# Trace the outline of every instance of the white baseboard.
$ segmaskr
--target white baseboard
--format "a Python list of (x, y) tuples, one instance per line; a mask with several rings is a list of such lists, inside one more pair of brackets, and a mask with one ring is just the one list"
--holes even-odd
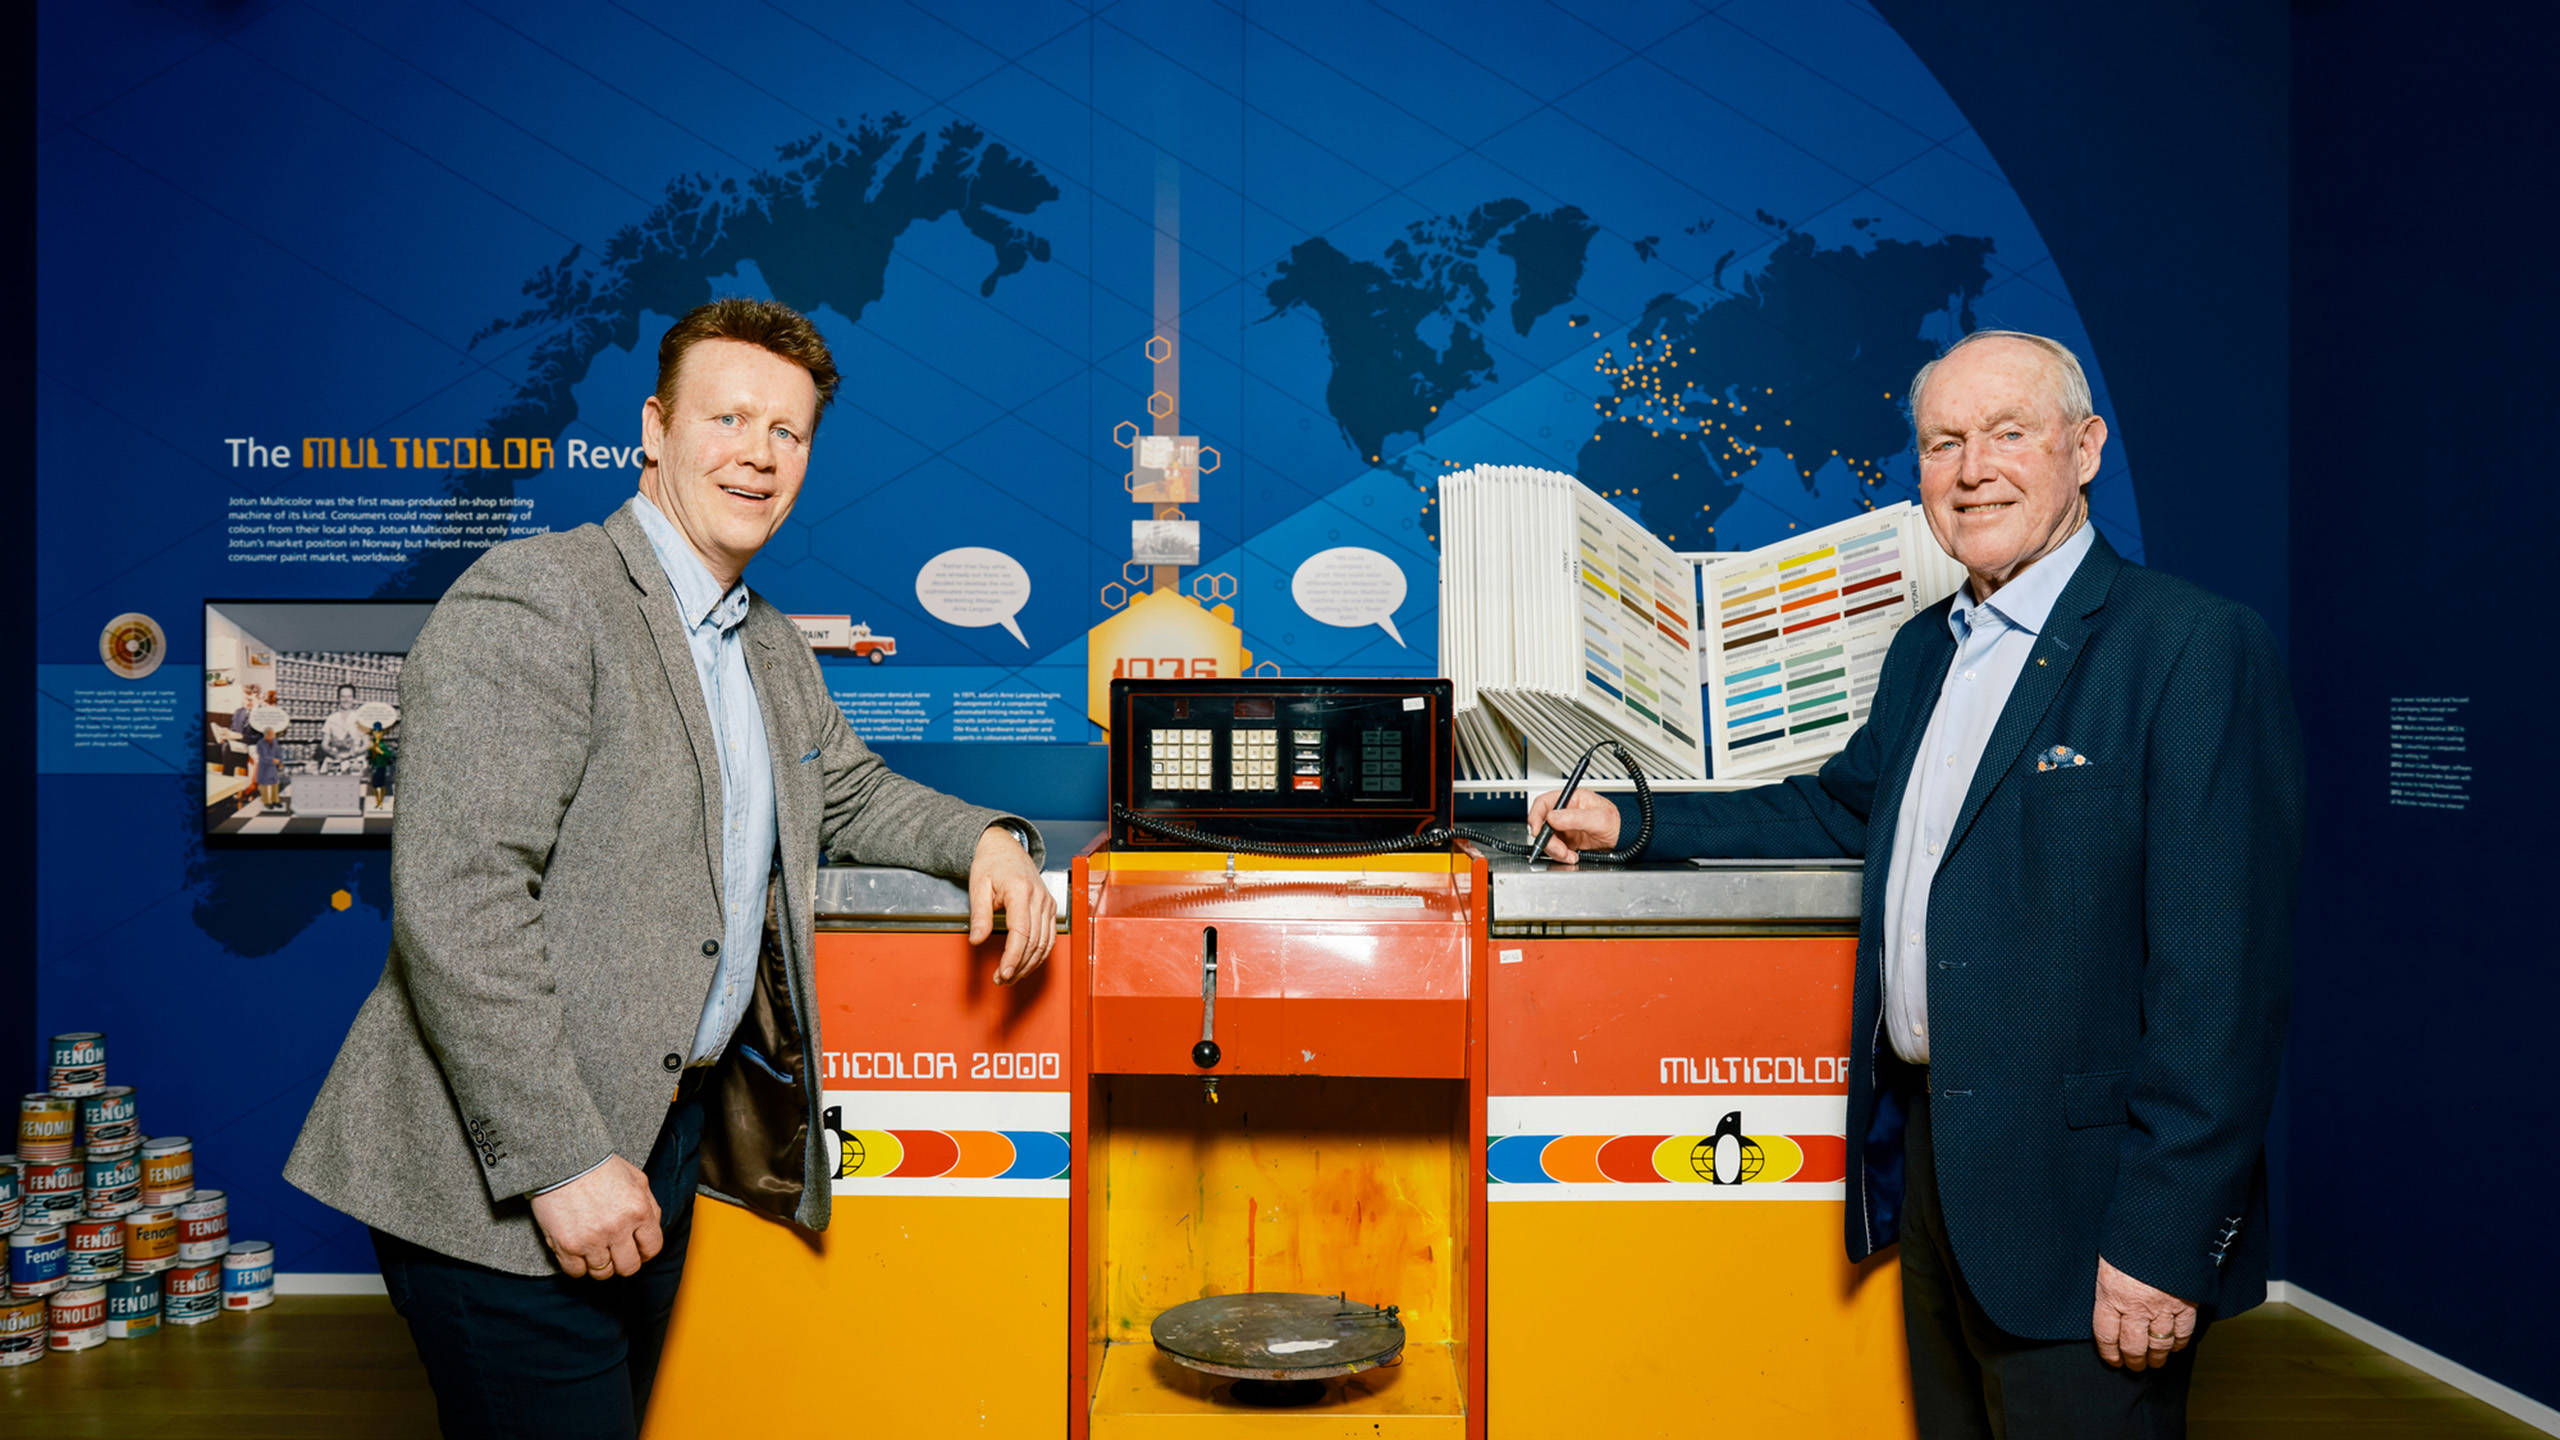
[(2287, 1304), (2550, 1435), (2560, 1436), (2560, 1410), (2538, 1401), (2287, 1281), (2270, 1281), (2267, 1294), (2270, 1302)]
[(274, 1290), (279, 1295), (383, 1295), (387, 1294), (382, 1277), (377, 1273), (278, 1272), (274, 1278)]

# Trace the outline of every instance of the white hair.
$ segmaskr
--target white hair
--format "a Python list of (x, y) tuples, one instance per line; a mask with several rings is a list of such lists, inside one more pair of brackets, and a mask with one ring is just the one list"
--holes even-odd
[(1923, 391), (1935, 368), (1947, 358), (1978, 341), (2013, 340), (2026, 344), (2043, 353), (2054, 373), (2066, 424), (2076, 424), (2094, 415), (2093, 394), (2080, 361), (2070, 348), (2051, 338), (2020, 331), (1987, 329), (1969, 332), (1916, 372), (1907, 390), (1915, 434)]

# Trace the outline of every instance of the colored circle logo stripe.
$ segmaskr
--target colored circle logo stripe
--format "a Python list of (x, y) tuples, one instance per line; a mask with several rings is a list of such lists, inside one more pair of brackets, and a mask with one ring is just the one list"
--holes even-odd
[(841, 1146), (842, 1167), (837, 1178), (861, 1180), (1046, 1180), (1064, 1178), (1069, 1166), (1068, 1136), (1054, 1131), (901, 1129), (844, 1131)]
[(960, 1150), (957, 1141), (948, 1133), (936, 1130), (900, 1130), (891, 1132), (904, 1150), (904, 1158), (897, 1168), (889, 1172), (889, 1178), (938, 1178), (948, 1175), (959, 1158)]
[(1717, 1135), (1514, 1135), (1494, 1138), (1488, 1149), (1488, 1181), (1497, 1184), (1659, 1184), (1828, 1183), (1845, 1179), (1846, 1139), (1837, 1135), (1726, 1135), (1728, 1160), (1718, 1161)]

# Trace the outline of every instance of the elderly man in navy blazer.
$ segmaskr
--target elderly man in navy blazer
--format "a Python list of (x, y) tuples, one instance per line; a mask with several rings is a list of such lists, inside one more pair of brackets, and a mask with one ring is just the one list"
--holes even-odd
[[(1864, 903), (1853, 1011), (1846, 1243), (1853, 1260), (1900, 1239), (1906, 1325), (1919, 1430), (1926, 1437), (2179, 1436), (2196, 1341), (2207, 1323), (2265, 1298), (2267, 1204), (2263, 1150), (2286, 1018), (2304, 792), (2297, 722), (2269, 630), (2255, 612), (2121, 559), (2089, 524), (2085, 493), (2108, 435), (2076, 357), (2045, 337), (1983, 330), (1921, 370), (1910, 386), (1925, 514), (1970, 581), (1896, 634), (1866, 723), (1819, 773), (1745, 791), (1658, 799), (1656, 856), (1864, 856)], [(1555, 821), (1554, 859), (1614, 846), (1628, 819), (1612, 799), (1586, 792), (1562, 809), (1540, 796), (1529, 822)]]

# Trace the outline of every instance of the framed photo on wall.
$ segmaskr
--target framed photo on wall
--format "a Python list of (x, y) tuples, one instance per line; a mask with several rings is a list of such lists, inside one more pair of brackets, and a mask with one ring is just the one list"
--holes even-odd
[(433, 607), (424, 601), (226, 600), (206, 601), (203, 702), (204, 836), (210, 846), (387, 845), (397, 816), (399, 728), (398, 680), (408, 650)]

